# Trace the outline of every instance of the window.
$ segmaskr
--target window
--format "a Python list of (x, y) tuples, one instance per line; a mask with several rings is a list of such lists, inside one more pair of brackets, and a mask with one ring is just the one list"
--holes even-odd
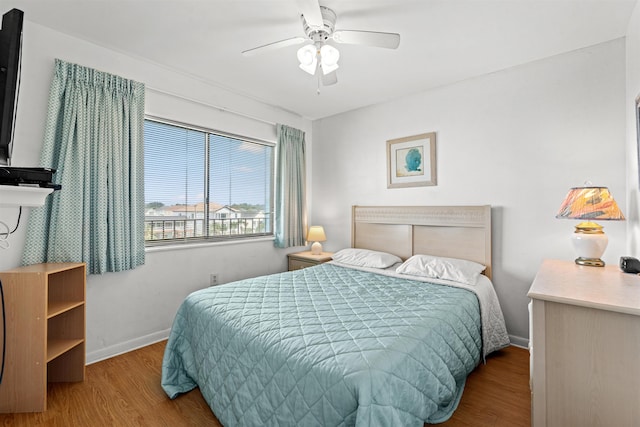
[(144, 125), (145, 165), (145, 241), (149, 244), (180, 241), (184, 242), (217, 239), (233, 239), (269, 235), (273, 235), (273, 200), (274, 144), (215, 131), (147, 118)]

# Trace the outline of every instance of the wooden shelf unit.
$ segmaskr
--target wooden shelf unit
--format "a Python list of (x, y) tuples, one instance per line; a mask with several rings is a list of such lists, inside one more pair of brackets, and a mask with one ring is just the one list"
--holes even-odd
[(84, 263), (46, 263), (22, 267), (0, 273), (4, 293), (6, 321), (6, 344), (4, 377), (0, 387), (0, 413), (27, 412), (42, 412), (46, 410), (47, 382), (70, 382), (83, 381), (85, 373), (85, 319), (86, 267)]

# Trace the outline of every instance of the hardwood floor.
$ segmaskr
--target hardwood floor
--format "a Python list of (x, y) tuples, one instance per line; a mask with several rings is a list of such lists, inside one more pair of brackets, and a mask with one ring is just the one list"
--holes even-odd
[[(0, 414), (0, 426), (158, 426), (221, 426), (197, 389), (170, 401), (160, 386), (162, 356), (166, 342), (164, 341), (135, 351), (87, 366), (85, 382), (79, 383), (51, 383), (48, 389), (48, 410), (43, 413), (17, 414)], [(529, 358), (527, 350), (515, 347), (510, 347), (492, 355), (469, 376), (460, 405), (450, 420), (440, 425), (447, 427), (530, 426)]]
[(531, 425), (531, 397), (529, 385), (529, 354), (528, 350), (512, 346), (486, 357), (488, 363), (479, 365), (468, 377), (461, 401), (457, 409), (448, 421), (438, 425), (449, 427), (523, 427)]

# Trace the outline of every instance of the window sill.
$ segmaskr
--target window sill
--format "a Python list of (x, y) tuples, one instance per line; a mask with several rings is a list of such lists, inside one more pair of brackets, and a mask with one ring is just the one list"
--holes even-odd
[(273, 236), (268, 236), (264, 237), (250, 238), (243, 239), (222, 241), (224, 240), (196, 243), (166, 244), (165, 245), (149, 246), (145, 247), (145, 252), (148, 253), (168, 251), (181, 250), (195, 249), (207, 247), (222, 246), (253, 243), (271, 241), (275, 240)]

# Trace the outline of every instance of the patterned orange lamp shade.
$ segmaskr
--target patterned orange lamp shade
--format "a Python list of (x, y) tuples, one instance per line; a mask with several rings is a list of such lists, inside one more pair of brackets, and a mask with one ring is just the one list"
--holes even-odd
[(603, 267), (605, 263), (600, 259), (608, 244), (608, 237), (604, 234), (602, 226), (592, 220), (621, 220), (625, 219), (617, 204), (606, 187), (585, 186), (570, 189), (560, 208), (556, 218), (561, 218), (586, 220), (576, 225), (572, 240), (574, 249), (578, 257), (575, 262), (580, 265)]

